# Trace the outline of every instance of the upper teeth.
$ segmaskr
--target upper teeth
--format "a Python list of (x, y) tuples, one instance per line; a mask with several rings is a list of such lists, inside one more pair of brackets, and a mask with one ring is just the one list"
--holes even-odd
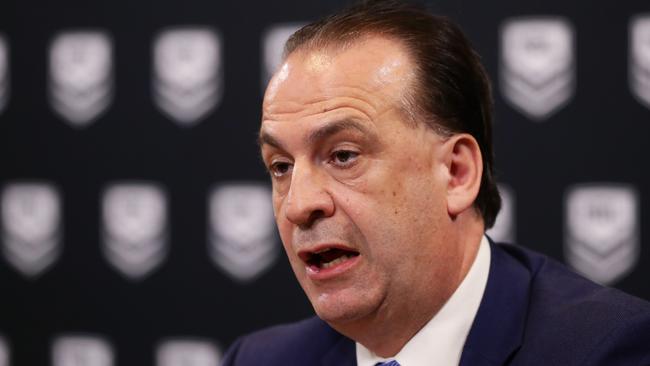
[(326, 252), (332, 249), (330, 248), (325, 248), (320, 250), (319, 250), (314, 253), (317, 254), (318, 254)]

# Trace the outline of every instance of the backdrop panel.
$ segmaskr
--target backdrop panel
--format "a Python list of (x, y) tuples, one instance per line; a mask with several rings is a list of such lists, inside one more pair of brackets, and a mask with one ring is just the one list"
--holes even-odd
[[(0, 221), (1, 230), (0, 299), (0, 365), (66, 365), (74, 358), (86, 365), (214, 365), (236, 336), (264, 326), (305, 318), (313, 312), (289, 268), (273, 223), (269, 184), (256, 144), (263, 87), (277, 63), (284, 39), (297, 27), (347, 4), (343, 1), (226, 2), (194, 0), (116, 2), (67, 0), (34, 2), (9, 1), (0, 4)], [(650, 131), (650, 5), (644, 0), (617, 2), (600, 0), (584, 4), (561, 1), (442, 1), (429, 2), (430, 8), (459, 22), (477, 48), (494, 83), (497, 171), (506, 205), (491, 236), (547, 253), (593, 279), (650, 300), (650, 253), (649, 246), (650, 172), (646, 169)]]

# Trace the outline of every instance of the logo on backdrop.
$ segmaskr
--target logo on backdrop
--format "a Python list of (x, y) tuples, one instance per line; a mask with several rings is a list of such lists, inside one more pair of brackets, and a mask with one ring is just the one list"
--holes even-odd
[(218, 348), (212, 342), (208, 341), (192, 339), (177, 339), (166, 341), (158, 345), (156, 352), (156, 366), (215, 366), (219, 365), (221, 354)]
[(169, 29), (162, 32), (156, 38), (153, 48), (153, 95), (155, 103), (163, 112), (180, 125), (189, 126), (197, 123), (214, 109), (221, 98), (223, 81), (222, 62), (222, 50), (220, 37), (214, 30), (207, 28), (188, 28)]
[(92, 336), (62, 336), (55, 339), (52, 346), (52, 366), (110, 366), (114, 365), (114, 352), (111, 346), (105, 339)]
[(131, 279), (140, 279), (147, 275), (163, 262), (166, 256), (168, 244), (167, 219), (167, 198), (165, 192), (159, 187), (153, 184), (133, 182), (113, 184), (106, 189), (103, 196), (102, 215), (102, 222), (103, 250), (108, 262), (124, 275)]
[(9, 66), (9, 48), (6, 39), (3, 34), (0, 34), (0, 113), (4, 110), (9, 98), (10, 79)]
[(498, 188), (502, 201), (502, 205), (495, 222), (494, 226), (485, 233), (496, 242), (500, 242), (515, 243), (516, 239), (516, 223), (515, 198), (514, 191), (508, 186), (504, 184), (498, 184)]
[(113, 61), (111, 40), (106, 33), (98, 31), (71, 31), (62, 33), (55, 37), (50, 46), (49, 84), (48, 89), (51, 106), (63, 119), (72, 125), (80, 127), (88, 125), (101, 115), (109, 106), (113, 97)]
[(60, 254), (62, 233), (61, 222), (61, 205), (59, 193), (53, 186), (46, 183), (26, 182), (6, 185), (2, 192), (1, 203), (3, 253), (7, 261), (17, 270), (27, 277), (33, 277), (40, 274), (53, 264)]
[(253, 279), (271, 266), (277, 258), (278, 250), (276, 243), (276, 232), (271, 197), (271, 190), (266, 185), (253, 183), (217, 185), (212, 191), (208, 199), (208, 233), (209, 251), (214, 263), (234, 279), (241, 281), (247, 281)]
[(302, 27), (306, 23), (287, 23), (275, 25), (269, 28), (264, 32), (262, 46), (263, 63), (262, 66), (262, 90), (264, 91), (273, 74), (274, 74), (282, 61), (282, 59), (285, 43), (293, 33)]
[(566, 19), (554, 17), (541, 17), (537, 18), (517, 18), (505, 22), (501, 29), (500, 87), (505, 100), (515, 108), (531, 119), (541, 121), (547, 118), (566, 104), (574, 94), (576, 86), (575, 75), (575, 53), (573, 28)]
[(629, 81), (632, 92), (641, 103), (650, 109), (650, 13), (642, 16), (638, 16), (632, 19), (630, 23), (630, 42)]
[(566, 211), (565, 226), (565, 255), (568, 262), (572, 267), (592, 280), (605, 284), (610, 284), (623, 276), (633, 268), (638, 258), (640, 238), (638, 210), (638, 195), (635, 189), (622, 185), (585, 185), (575, 187), (569, 190), (565, 198)]
[(2, 336), (0, 334), (0, 366), (9, 366), (10, 364), (10, 352), (8, 344)]

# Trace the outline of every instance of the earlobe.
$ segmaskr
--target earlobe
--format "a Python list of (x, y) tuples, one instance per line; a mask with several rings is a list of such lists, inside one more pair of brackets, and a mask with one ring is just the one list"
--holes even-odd
[(481, 151), (477, 142), (470, 134), (459, 134), (451, 137), (445, 142), (449, 145), (447, 165), (449, 177), (447, 189), (447, 203), (448, 213), (451, 217), (455, 217), (470, 208), (471, 208), (479, 192), (481, 181), (483, 166)]

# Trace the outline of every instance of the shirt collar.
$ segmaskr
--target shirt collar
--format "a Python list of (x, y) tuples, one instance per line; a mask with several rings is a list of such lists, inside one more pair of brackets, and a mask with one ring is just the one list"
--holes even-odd
[[(464, 344), (478, 310), (487, 282), (490, 264), (490, 249), (488, 239), (483, 236), (475, 259), (466, 276), (453, 294), (433, 318), (408, 341), (395, 357), (389, 358), (397, 361), (404, 366), (437, 365), (442, 366), (459, 364)], [(389, 360), (376, 355), (359, 343), (356, 343), (357, 366), (373, 366), (379, 362)]]

